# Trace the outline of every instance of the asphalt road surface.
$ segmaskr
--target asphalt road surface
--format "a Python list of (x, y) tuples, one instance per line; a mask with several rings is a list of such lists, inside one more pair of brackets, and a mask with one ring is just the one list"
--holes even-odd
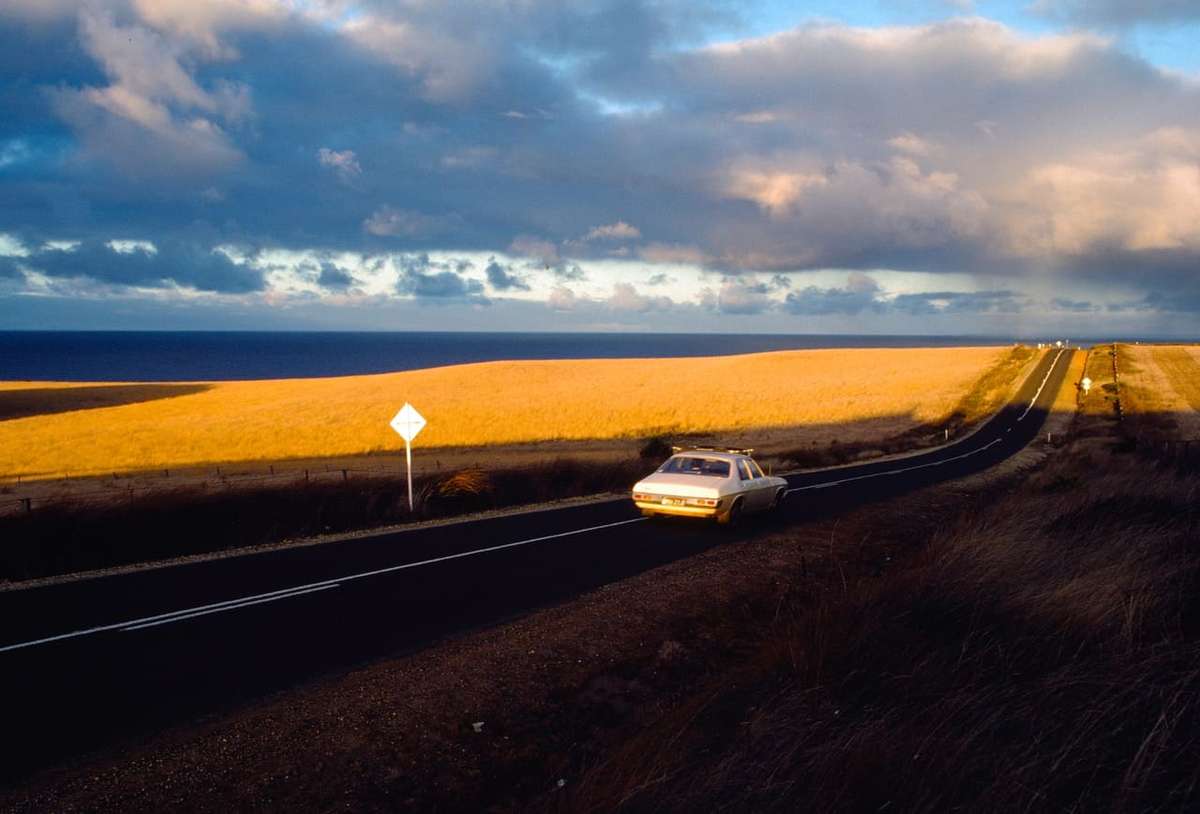
[(163, 727), (215, 713), (260, 696), (376, 659), (417, 650), (442, 637), (492, 624), (736, 539), (983, 470), (1009, 457), (1035, 438), (1069, 368), (1070, 351), (1050, 351), (1042, 358), (1012, 403), (975, 433), (958, 442), (918, 456), (788, 476), (789, 494), (776, 515), (728, 532), (689, 521), (648, 521), (639, 516), (629, 500), (615, 500), (401, 531), (0, 593), (0, 681), (5, 749), (0, 765), (0, 782), (12, 785), (38, 770), (89, 751), (132, 742)]

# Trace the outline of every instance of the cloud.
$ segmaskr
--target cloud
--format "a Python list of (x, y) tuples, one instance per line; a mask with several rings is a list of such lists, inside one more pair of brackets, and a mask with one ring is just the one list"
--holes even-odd
[(490, 258), (485, 270), (488, 283), (495, 291), (509, 291), (513, 290), (524, 291), (530, 291), (530, 285), (520, 276), (512, 272), (511, 267), (506, 267), (497, 262), (494, 258)]
[(838, 288), (823, 288), (811, 286), (787, 294), (783, 306), (786, 311), (798, 315), (823, 315), (840, 314), (855, 315), (867, 310), (881, 311), (884, 305), (879, 298), (882, 290), (876, 281), (867, 275), (856, 272), (850, 274), (844, 287)]
[(248, 86), (231, 80), (217, 80), (208, 88), (202, 87), (183, 65), (180, 48), (154, 31), (138, 25), (120, 26), (107, 14), (95, 14), (86, 7), (80, 13), (80, 39), (86, 52), (98, 62), (109, 80), (109, 85), (56, 89), (52, 94), (57, 112), (74, 129), (91, 156), (137, 177), (182, 172), (201, 174), (227, 169), (243, 157), (232, 143), (219, 122), (238, 124), (250, 116), (251, 106)]
[(1057, 297), (1051, 300), (1051, 305), (1054, 310), (1081, 313), (1095, 312), (1101, 310), (1098, 306), (1089, 301), (1079, 300), (1074, 300), (1067, 298)]
[(791, 213), (805, 191), (825, 186), (829, 181), (823, 174), (781, 170), (772, 170), (733, 168), (728, 171), (723, 187), (724, 194), (730, 197), (751, 201), (773, 216), (781, 218)]
[(342, 181), (347, 182), (354, 180), (363, 173), (354, 150), (346, 150), (338, 151), (323, 147), (317, 151), (318, 162), (323, 166), (334, 170)]
[(898, 295), (891, 300), (889, 308), (912, 315), (957, 314), (976, 314), (989, 313), (1012, 314), (1020, 313), (1023, 309), (1023, 298), (1016, 292), (1008, 290), (995, 290), (993, 291), (963, 292), (942, 291), (938, 292), (928, 292)]
[(513, 254), (532, 258), (545, 267), (550, 268), (561, 264), (562, 260), (557, 245), (547, 240), (527, 235), (517, 235), (508, 246), (508, 251)]
[(659, 272), (652, 275), (646, 280), (646, 284), (650, 286), (657, 286), (670, 284), (676, 280), (665, 272)]
[(322, 261), (319, 266), (319, 273), (316, 280), (318, 286), (324, 289), (339, 291), (344, 291), (350, 288), (356, 281), (353, 275), (330, 261)]
[(701, 296), (701, 305), (706, 308), (723, 314), (746, 315), (759, 314), (771, 308), (774, 304), (769, 295), (770, 288), (764, 283), (753, 283), (737, 279), (729, 278), (724, 281), (718, 291), (714, 292), (710, 289), (705, 289)]
[(584, 237), (583, 241), (608, 240), (632, 240), (642, 237), (639, 229), (623, 221), (618, 221), (612, 224), (593, 227)]
[(224, 252), (206, 249), (196, 245), (171, 241), (156, 243), (156, 251), (147, 251), (142, 248), (116, 248), (108, 242), (86, 241), (73, 248), (46, 248), (31, 254), (25, 263), (32, 269), (53, 278), (85, 278), (120, 287), (162, 288), (176, 285), (201, 291), (231, 294), (249, 293), (264, 290), (263, 272), (245, 264), (236, 262)]
[(513, 239), (508, 248), (511, 254), (531, 258), (530, 268), (540, 267), (550, 271), (561, 281), (574, 282), (586, 280), (586, 273), (580, 265), (570, 261), (561, 255), (558, 246), (550, 241), (526, 235), (520, 235)]
[(702, 265), (707, 263), (709, 258), (702, 250), (695, 246), (675, 244), (652, 243), (641, 248), (638, 253), (641, 258), (651, 263), (662, 263)]
[(1200, 20), (1200, 3), (1190, 0), (1038, 0), (1030, 6), (1034, 11), (1049, 17), (1087, 24), (1118, 26), (1128, 26), (1142, 23), (1161, 24), (1188, 22)]
[[(1106, 304), (1096, 286), (1118, 286), (1123, 296), (1169, 315), (1200, 263), (1200, 195), (1194, 171), (1200, 127), (1200, 85), (1130, 53), (1130, 39), (1075, 30), (1035, 35), (977, 17), (913, 25), (853, 26), (814, 22), (767, 36), (733, 40), (709, 28), (721, 5), (671, 2), (366, 3), (344, 6), (264, 0), (121, 0), (101, 5), (20, 0), (0, 12), (0, 174), (6, 217), (35, 246), (56, 239), (106, 240), (131, 234), (161, 246), (268, 246), (326, 257), (372, 250), (382, 242), (484, 258), (506, 252), (527, 284), (588, 281), (605, 294), (613, 282), (603, 262), (623, 250), (647, 264), (636, 286), (665, 272), (693, 299), (701, 272), (739, 273), (749, 282), (774, 274), (833, 269), (968, 273), (986, 290), (1044, 290), (1029, 281), (1051, 274), (1064, 291), (1091, 285), (1080, 298)], [(786, 293), (801, 312), (851, 307), (855, 294), (844, 286), (755, 289), (714, 283), (712, 306), (786, 314)], [(1145, 21), (1190, 14), (1185, 3), (1111, 3), (1043, 3), (1043, 12), (1099, 20), (1136, 7)], [(100, 263), (99, 277), (115, 272), (107, 254), (85, 252), (77, 260)], [(485, 273), (438, 269), (486, 285)]]
[(489, 302), (483, 294), (483, 284), (479, 280), (468, 278), (462, 273), (470, 264), (438, 262), (433, 262), (427, 254), (401, 256), (397, 261), (399, 273), (396, 288), (398, 293), (412, 297), (419, 301), (433, 302), (459, 300), (465, 300), (481, 304)]
[(1087, 253), (1097, 247), (1120, 247), (1134, 252), (1179, 249), (1200, 253), (1200, 174), (1195, 170), (1200, 159), (1200, 131), (1169, 128), (1157, 130), (1109, 150), (1086, 153), (1062, 161), (1035, 166), (1018, 182), (1018, 193), (1035, 203), (1013, 219), (1014, 252), (1032, 251), (1043, 255)]
[(606, 302), (613, 310), (639, 313), (668, 310), (674, 305), (670, 298), (663, 296), (646, 296), (639, 293), (632, 284), (618, 282), (613, 285), (612, 293)]
[(374, 211), (362, 224), (364, 230), (373, 235), (383, 237), (399, 237), (422, 238), (451, 230), (458, 219), (454, 216), (435, 216), (409, 210), (398, 209), (388, 205), (383, 205)]
[(574, 291), (567, 287), (562, 285), (557, 285), (551, 291), (547, 300), (547, 304), (552, 310), (568, 312), (574, 310), (579, 300)]

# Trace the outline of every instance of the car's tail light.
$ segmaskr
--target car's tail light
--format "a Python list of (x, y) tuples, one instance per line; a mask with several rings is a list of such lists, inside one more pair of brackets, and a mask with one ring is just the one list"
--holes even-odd
[(690, 505), (705, 507), (716, 507), (718, 504), (718, 499), (704, 498), (689, 498), (686, 502)]
[(633, 495), (633, 500), (641, 502), (650, 502), (657, 501), (658, 497), (648, 494), (635, 492)]

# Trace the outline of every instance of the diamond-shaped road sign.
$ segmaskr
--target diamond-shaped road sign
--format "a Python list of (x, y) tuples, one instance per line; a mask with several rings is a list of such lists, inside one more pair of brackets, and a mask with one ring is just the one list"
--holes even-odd
[(412, 441), (426, 424), (426, 420), (410, 404), (406, 402), (401, 409), (391, 421), (390, 425), (408, 444)]

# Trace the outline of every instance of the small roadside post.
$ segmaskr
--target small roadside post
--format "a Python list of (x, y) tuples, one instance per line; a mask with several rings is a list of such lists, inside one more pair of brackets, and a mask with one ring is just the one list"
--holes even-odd
[(1084, 377), (1080, 382), (1080, 386), (1085, 396), (1088, 394), (1092, 385), (1092, 381), (1089, 377)]
[(406, 448), (407, 480), (408, 498), (410, 513), (413, 509), (413, 499), (411, 469), (412, 458), (411, 451), (411, 443), (427, 422), (414, 407), (406, 402), (390, 423), (391, 428), (404, 439)]

